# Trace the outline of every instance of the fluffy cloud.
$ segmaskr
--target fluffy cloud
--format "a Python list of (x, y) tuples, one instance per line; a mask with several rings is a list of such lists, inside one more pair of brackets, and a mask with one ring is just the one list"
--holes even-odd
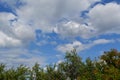
[(81, 42), (77, 41), (74, 42), (69, 44), (61, 45), (60, 44), (57, 48), (57, 50), (62, 52), (65, 53), (67, 51), (73, 50), (74, 48), (78, 49), (77, 48), (81, 47), (81, 51), (83, 48), (83, 44)]
[[(73, 18), (77, 16), (79, 17), (79, 13), (82, 11), (86, 10), (90, 5), (96, 1), (99, 1), (97, 0), (92, 0), (94, 1), (88, 0), (51, 0), (53, 1), (45, 0), (40, 0), (36, 1), (30, 0), (21, 0), (25, 3), (27, 4), (19, 9), (17, 9), (17, 14), (21, 20), (27, 23), (30, 23), (35, 27), (33, 28), (40, 29), (44, 32), (50, 32), (52, 31), (54, 27), (56, 22), (57, 22), (61, 19), (65, 17), (66, 18), (72, 19)], [(32, 24), (31, 22), (32, 20)]]
[(1, 19), (0, 17), (0, 25), (1, 23), (0, 28), (0, 37), (1, 35), (0, 40), (1, 38), (0, 43), (0, 47), (17, 47), (21, 45), (34, 39), (35, 35), (34, 37), (35, 34), (33, 29), (27, 24), (25, 24), (21, 21), (16, 21), (17, 18), (14, 14), (5, 12), (1, 12), (0, 15)]
[(1, 35), (0, 40), (0, 47), (16, 47), (21, 46), (21, 41), (17, 39), (10, 37), (2, 32), (0, 32), (0, 37)]
[(89, 22), (90, 21), (91, 22), (91, 26), (93, 26), (96, 30), (96, 34), (94, 35), (98, 35), (112, 33), (120, 34), (120, 5), (116, 3), (109, 3), (105, 5), (99, 4), (97, 5), (93, 8), (92, 8), (88, 14), (88, 15), (90, 18)]
[[(15, 37), (19, 39), (33, 39), (34, 35), (35, 35), (34, 31), (37, 29), (39, 29), (46, 33), (50, 33), (54, 30), (56, 33), (60, 34), (65, 37), (67, 36), (71, 36), (75, 37), (78, 36), (84, 38), (89, 38), (95, 36), (101, 35), (102, 34), (115, 33), (120, 34), (119, 29), (120, 31), (120, 26), (119, 28), (120, 22), (120, 15), (119, 17), (120, 11), (120, 5), (115, 3), (109, 3), (105, 5), (99, 4), (90, 9), (88, 14), (86, 15), (89, 17), (86, 23), (87, 23), (87, 25), (82, 23), (82, 21), (81, 20), (76, 22), (76, 15), (80, 20), (79, 13), (80, 13), (85, 10), (87, 10), (90, 6), (92, 4), (100, 0), (70, 0), (72, 1), (66, 0), (54, 0), (50, 1), (46, 0), (39, 0), (36, 2), (32, 0), (19, 0), (24, 3), (25, 3), (25, 5), (20, 7), (21, 8), (16, 8), (16, 12), (17, 16), (15, 16), (11, 13), (5, 14), (7, 13), (2, 14), (1, 16), (2, 21), (0, 22), (2, 26), (6, 26), (10, 26), (10, 24), (9, 20), (17, 18), (17, 19), (16, 23), (14, 20), (13, 31), (8, 33), (14, 33)], [(66, 18), (71, 20), (65, 23), (59, 23), (59, 20), (63, 19), (61, 18)], [(7, 33), (9, 29), (9, 27), (7, 27), (7, 31), (4, 29), (6, 28), (2, 27), (0, 28), (5, 30)], [(2, 16), (7, 16), (7, 20), (3, 18), (5, 17)], [(12, 5), (16, 3), (12, 3), (8, 5)], [(3, 1), (8, 3), (7, 0)], [(56, 27), (54, 26), (57, 24), (58, 24)], [(38, 7), (39, 5), (39, 9)]]
[(10, 24), (11, 26), (10, 20), (12, 20), (16, 18), (17, 17), (12, 14), (13, 13), (0, 12), (0, 30), (6, 32), (6, 33), (11, 31), (11, 29)]
[[(42, 32), (49, 33), (47, 32), (51, 33), (54, 29), (55, 31), (55, 26), (58, 22), (59, 24), (59, 20), (65, 17), (66, 18), (70, 19), (74, 19), (75, 16), (79, 17), (79, 13), (82, 11), (86, 10), (91, 4), (100, 0), (69, 0), (51, 0), (53, 1), (45, 0), (40, 0), (36, 1), (30, 0), (22, 0), (18, 1), (12, 0), (14, 1), (10, 2), (7, 0), (1, 0), (1, 2), (5, 3), (12, 8), (14, 8), (15, 11), (13, 12), (16, 12), (17, 16), (16, 16), (12, 13), (8, 12), (10, 13), (4, 12), (5, 13), (0, 13), (0, 29), (4, 35), (5, 33), (6, 37), (8, 37), (15, 41), (17, 40), (22, 42), (22, 44), (23, 44), (32, 40), (35, 38), (35, 30), (40, 29)], [(77, 23), (72, 21), (65, 24), (60, 24), (63, 26), (57, 26), (58, 33), (57, 31), (56, 33), (68, 36), (72, 34), (73, 36), (77, 36), (88, 37), (88, 34), (90, 34), (90, 29), (86, 25)], [(16, 5), (18, 2), (25, 3), (24, 5), (17, 8)], [(5, 47), (7, 47), (7, 42), (10, 42), (8, 41), (7, 40)], [(2, 41), (4, 41), (3, 37), (2, 39), (1, 37)], [(67, 31), (62, 31), (62, 30), (66, 30)], [(11, 44), (12, 45), (13, 41)], [(72, 29), (72, 33), (71, 31)]]
[(60, 44), (57, 48), (57, 50), (62, 52), (65, 53), (67, 51), (73, 50), (75, 48), (78, 52), (84, 50), (88, 49), (96, 45), (105, 44), (114, 42), (114, 40), (100, 39), (93, 41), (87, 44), (84, 44), (79, 41), (75, 41), (72, 43), (61, 45)]
[(55, 27), (54, 30), (55, 32), (62, 35), (62, 36), (67, 37), (77, 37), (78, 36), (83, 38), (87, 38), (92, 37), (90, 36), (94, 34), (93, 30), (95, 30), (93, 28), (84, 24), (82, 24), (72, 21), (68, 21), (70, 22), (65, 22), (64, 24), (64, 22), (61, 24), (57, 25), (56, 29)]
[[(16, 12), (17, 16), (16, 16), (11, 13), (0, 13), (0, 30), (7, 36), (14, 39), (19, 40), (23, 42), (29, 42), (26, 40), (34, 40), (32, 39), (36, 36), (35, 35), (34, 31), (37, 29), (41, 29), (43, 33), (44, 32), (52, 32), (53, 30), (57, 33), (62, 35), (66, 37), (67, 36), (71, 36), (75, 37), (78, 36), (84, 38), (88, 38), (97, 35), (109, 33), (118, 33), (119, 35), (120, 26), (119, 28), (120, 22), (120, 15), (119, 17), (120, 11), (120, 5), (115, 3), (109, 3), (105, 5), (99, 4), (90, 9), (88, 14), (87, 14), (89, 18), (87, 23), (88, 25), (81, 23), (81, 21), (77, 22), (71, 19), (75, 19), (77, 15), (78, 18), (80, 12), (85, 10), (93, 3), (100, 0), (97, 0), (55, 0), (50, 1), (46, 0), (38, 0), (37, 2), (32, 0), (19, 0), (24, 3), (27, 3), (19, 8), (16, 8)], [(71, 21), (64, 23), (60, 23), (56, 21), (58, 21), (62, 18), (65, 18), (64, 17), (72, 20)], [(11, 3), (7, 0), (2, 0), (2, 2), (6, 2), (8, 5), (12, 6), (12, 4), (15, 8), (16, 1), (14, 0)], [(10, 20), (15, 20), (13, 19), (17, 19), (16, 21), (10, 22)], [(54, 26), (57, 22), (58, 24), (55, 28)], [(39, 9), (38, 7), (39, 5)]]
[(27, 24), (23, 23), (25, 22), (18, 21), (17, 22), (13, 22), (13, 26), (12, 30), (16, 38), (20, 39), (24, 41), (26, 41), (33, 40), (35, 37), (35, 32), (33, 28), (31, 28), (31, 26)]
[(99, 4), (90, 9), (87, 15), (88, 16), (87, 20), (84, 19), (87, 24), (87, 25), (80, 22), (72, 21), (65, 22), (58, 24), (56, 28), (54, 28), (54, 31), (59, 34), (60, 34), (65, 37), (67, 36), (74, 37), (78, 36), (84, 38), (88, 38), (97, 36), (105, 34), (109, 34), (113, 33), (120, 34), (120, 14), (119, 16), (120, 12), (120, 5), (116, 3), (109, 3), (105, 5), (101, 4)]

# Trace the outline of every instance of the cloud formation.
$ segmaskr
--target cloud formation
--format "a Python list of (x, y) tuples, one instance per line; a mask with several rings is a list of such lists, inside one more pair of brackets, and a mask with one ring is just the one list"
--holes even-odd
[(61, 35), (65, 37), (74, 37), (72, 38), (77, 37), (86, 38), (90, 38), (92, 34), (93, 36), (94, 34), (93, 30), (94, 30), (92, 27), (85, 24), (77, 23), (79, 22), (70, 21), (68, 22), (63, 22), (62, 24), (58, 24), (54, 29), (54, 33), (55, 31), (56, 33)]
[[(16, 8), (16, 12), (17, 16), (13, 15), (15, 14), (9, 13), (2, 13), (2, 17), (3, 16), (7, 15), (9, 19), (5, 20), (2, 20), (1, 23), (3, 26), (10, 26), (10, 24), (9, 20), (18, 19), (16, 21), (12, 22), (13, 25), (11, 26), (14, 26), (13, 32), (17, 38), (24, 39), (25, 39), (25, 37), (30, 40), (31, 39), (33, 39), (35, 30), (39, 29), (44, 33), (51, 33), (54, 31), (58, 34), (59, 34), (65, 37), (71, 36), (75, 37), (78, 36), (82, 38), (88, 38), (101, 35), (104, 34), (108, 34), (113, 33), (120, 34), (119, 32), (120, 28), (119, 29), (120, 22), (120, 18), (119, 14), (120, 14), (119, 8), (120, 10), (120, 5), (116, 3), (109, 3), (104, 5), (102, 4), (98, 4), (92, 8), (90, 9), (89, 9), (90, 5), (100, 0), (97, 0), (58, 0), (54, 0), (50, 1), (46, 0), (39, 0), (36, 2), (32, 0), (19, 0), (23, 3), (25, 3), (26, 4), (20, 7), (21, 8)], [(86, 16), (88, 16), (87, 20), (85, 19), (81, 19), (81, 17), (79, 17), (80, 13), (86, 10), (90, 10)], [(61, 23), (58, 21), (62, 19), (65, 18), (69, 20), (70, 21), (63, 23)], [(15, 4), (15, 0), (14, 3), (9, 4), (9, 1), (6, 0), (2, 2), (7, 2), (9, 6), (10, 5), (14, 5)], [(25, 33), (26, 33), (24, 36), (22, 35)], [(8, 27), (7, 27), (8, 29), (10, 28)], [(39, 9), (38, 7), (39, 5)], [(7, 25), (6, 23), (7, 21)], [(110, 16), (112, 17), (109, 17)]]
[[(90, 5), (99, 0), (62, 0), (51, 0), (53, 1), (45, 0), (40, 0), (36, 1), (30, 0), (22, 0), (18, 1), (12, 0), (14, 1), (10, 2), (7, 0), (2, 0), (1, 2), (5, 3), (13, 9), (13, 7), (15, 11), (13, 12), (16, 12), (16, 15), (15, 15), (12, 13), (5, 12), (1, 13), (0, 14), (1, 19), (0, 20), (1, 25), (0, 30), (2, 31), (0, 35), (2, 36), (2, 34), (7, 35), (5, 36), (11, 38), (11, 40), (18, 41), (19, 41), (19, 44), (23, 44), (32, 40), (35, 39), (35, 30), (40, 29), (42, 32), (47, 33), (51, 33), (55, 30), (56, 26), (54, 25), (58, 24), (60, 19), (65, 18), (72, 19), (77, 16), (79, 16), (79, 12), (80, 13), (85, 10), (89, 8)], [(65, 24), (60, 24), (60, 26), (57, 26), (57, 31), (59, 32), (55, 32), (59, 34), (68, 36), (72, 34), (74, 36), (88, 37), (88, 34), (90, 34), (90, 27), (85, 26), (87, 25), (82, 24), (72, 21), (69, 22)], [(15, 5), (19, 2), (26, 4), (22, 6), (19, 7), (19, 8)], [(7, 41), (2, 38), (1, 37), (2, 41)], [(11, 46), (13, 44), (14, 42), (11, 42)], [(4, 47), (9, 47), (6, 45), (4, 45)], [(18, 42), (16, 43), (15, 41), (17, 47)], [(3, 42), (5, 43), (9, 42), (8, 40), (7, 42)], [(38, 7), (39, 5), (39, 9)]]
[[(30, 0), (23, 0), (24, 3), (26, 3), (26, 5), (17, 10), (17, 14), (21, 20), (27, 23), (31, 23), (33, 26), (33, 27), (37, 29), (41, 29), (44, 32), (51, 32), (53, 29), (55, 25), (59, 20), (63, 18), (67, 18), (71, 19), (77, 16), (79, 17), (79, 13), (82, 11), (86, 10), (90, 5), (96, 1), (98, 0), (92, 0), (94, 1), (88, 0), (51, 0), (53, 1), (45, 0), (40, 0), (36, 1)], [(31, 22), (32, 20), (32, 23)]]
[(0, 37), (1, 35), (0, 40), (1, 38), (0, 42), (0, 44), (1, 42), (0, 47), (11, 47), (9, 46), (13, 47), (17, 47), (21, 45), (34, 39), (35, 35), (35, 33), (33, 29), (27, 24), (28, 25), (24, 24), (24, 22), (18, 20), (17, 22), (16, 18), (17, 20), (17, 16), (13, 15), (12, 13), (2, 12), (0, 14), (1, 19), (0, 17), (0, 25), (1, 23), (0, 28)]
[(85, 21), (86, 24), (83, 23), (79, 21), (79, 22), (77, 21), (76, 23), (75, 19), (73, 22), (72, 20), (67, 22), (63, 22), (62, 24), (57, 25), (57, 27), (55, 29), (56, 33), (57, 31), (59, 35), (60, 34), (65, 37), (71, 36), (76, 37), (78, 36), (82, 38), (89, 39), (89, 38), (97, 36), (106, 34), (110, 34), (114, 33), (116, 34), (120, 34), (119, 30), (120, 32), (120, 5), (116, 3), (110, 3), (103, 5), (104, 4), (99, 4), (90, 9), (89, 10), (89, 11), (86, 16), (89, 18), (82, 20)]
[(113, 33), (120, 34), (120, 5), (116, 3), (109, 3), (105, 5), (101, 4), (96, 5), (95, 7), (90, 10), (88, 14), (90, 23), (91, 23), (91, 26), (95, 29), (96, 33), (95, 35), (108, 34)]
[(114, 42), (114, 40), (100, 39), (96, 40), (95, 40), (89, 43), (85, 44), (79, 41), (74, 41), (71, 43), (66, 44), (62, 45), (59, 45), (57, 48), (57, 50), (63, 53), (67, 53), (66, 52), (74, 49), (74, 48), (79, 52), (90, 48), (97, 45), (105, 44)]

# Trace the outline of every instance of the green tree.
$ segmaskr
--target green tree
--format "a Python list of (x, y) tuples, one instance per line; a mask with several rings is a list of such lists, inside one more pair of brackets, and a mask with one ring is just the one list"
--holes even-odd
[(86, 77), (86, 80), (96, 80), (96, 77), (94, 71), (95, 73), (95, 66), (93, 61), (89, 58), (87, 58), (85, 64), (83, 72), (84, 71), (83, 73), (85, 74), (83, 75), (85, 79)]
[(20, 65), (21, 66), (17, 67), (16, 71), (17, 77), (18, 79), (16, 80), (26, 80), (27, 76), (26, 76), (28, 73), (28, 68), (26, 66)]
[(0, 80), (3, 80), (5, 76), (5, 66), (2, 62), (0, 65)]
[(104, 52), (104, 53), (100, 58), (102, 61), (104, 65), (105, 63), (105, 65), (103, 68), (104, 75), (103, 73), (103, 78), (106, 78), (106, 80), (108, 79), (115, 80), (119, 80), (120, 78), (120, 63), (119, 65), (120, 59), (120, 52), (119, 52), (115, 49), (111, 49), (110, 51)]
[(34, 80), (46, 80), (45, 77), (46, 77), (43, 67), (42, 69), (38, 63), (36, 63), (32, 68), (31, 74), (31, 78), (29, 79)]
[(63, 69), (64, 74), (72, 80), (77, 79), (77, 77), (81, 75), (83, 65), (83, 61), (82, 63), (81, 59), (77, 54), (75, 49), (70, 52), (67, 52), (65, 56), (65, 61), (59, 65), (63, 66), (62, 67), (62, 71)]

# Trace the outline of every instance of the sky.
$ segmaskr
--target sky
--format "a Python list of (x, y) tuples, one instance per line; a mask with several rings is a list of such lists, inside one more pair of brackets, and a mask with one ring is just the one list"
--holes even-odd
[(21, 64), (28, 65), (26, 66), (31, 66), (35, 64), (36, 62), (43, 66), (50, 64), (59, 63), (63, 61), (64, 59), (65, 53), (74, 49), (75, 48), (79, 56), (84, 60), (88, 57), (92, 59), (99, 56), (103, 54), (104, 51), (107, 51), (114, 48), (118, 50), (120, 50), (120, 46), (119, 48), (120, 42), (120, 1), (118, 0), (0, 0), (0, 63), (4, 63), (8, 66), (17, 66)]

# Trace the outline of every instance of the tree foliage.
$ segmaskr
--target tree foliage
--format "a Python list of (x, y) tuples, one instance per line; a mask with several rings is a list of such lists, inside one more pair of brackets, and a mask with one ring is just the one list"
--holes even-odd
[(21, 65), (16, 68), (12, 67), (12, 68), (7, 69), (5, 64), (1, 63), (0, 66), (0, 80), (120, 80), (120, 52), (119, 52), (115, 49), (110, 49), (112, 50), (102, 53), (104, 54), (100, 56), (99, 59), (96, 60), (96, 58), (94, 61), (89, 58), (85, 59), (87, 60), (83, 62), (81, 57), (79, 56), (78, 55), (75, 49), (70, 52), (68, 52), (66, 53), (64, 61), (58, 64), (51, 65), (47, 65), (45, 70), (44, 68), (43, 68), (37, 63), (31, 68), (29, 68), (23, 65)]

